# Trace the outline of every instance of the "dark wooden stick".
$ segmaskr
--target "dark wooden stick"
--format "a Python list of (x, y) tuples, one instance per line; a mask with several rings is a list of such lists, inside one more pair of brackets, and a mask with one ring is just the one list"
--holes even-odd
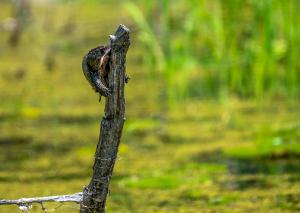
[(110, 69), (108, 75), (108, 86), (112, 91), (112, 95), (106, 98), (105, 115), (101, 122), (101, 126), (99, 140), (96, 151), (92, 178), (88, 186), (83, 191), (83, 200), (80, 209), (80, 213), (104, 213), (105, 211), (106, 198), (108, 193), (110, 180), (111, 179), (121, 137), (123, 126), (125, 119), (125, 106), (124, 87), (126, 75), (125, 73), (126, 65), (125, 66), (127, 50), (130, 44), (129, 37), (129, 30), (124, 25), (120, 25), (114, 35), (110, 36), (111, 53), (110, 64)]

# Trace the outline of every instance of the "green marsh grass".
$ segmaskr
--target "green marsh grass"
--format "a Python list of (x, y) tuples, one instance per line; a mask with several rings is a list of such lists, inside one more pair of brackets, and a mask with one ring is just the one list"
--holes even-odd
[(297, 97), (299, 93), (299, 64), (297, 60), (300, 33), (297, 26), (300, 16), (297, 12), (299, 8), (298, 2), (293, 0), (284, 1), (278, 0), (265, 0), (261, 1), (245, 0), (218, 0), (214, 1), (204, 0), (195, 1), (191, 0), (187, 1), (179, 0), (172, 1), (164, 0), (155, 3), (141, 0), (127, 2), (126, 7), (133, 20), (139, 29), (139, 37), (144, 49), (144, 63), (152, 73), (161, 74), (165, 82), (166, 94), (169, 99), (184, 99), (188, 97), (223, 97), (230, 96), (263, 98), (267, 96), (272, 97)]

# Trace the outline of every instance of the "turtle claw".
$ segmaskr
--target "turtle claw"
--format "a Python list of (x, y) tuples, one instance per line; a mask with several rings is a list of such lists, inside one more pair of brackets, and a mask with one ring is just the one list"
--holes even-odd
[(111, 94), (110, 88), (109, 90), (107, 87), (101, 87), (101, 90), (99, 87), (99, 91), (100, 95), (104, 96), (105, 97), (111, 96), (112, 92)]
[(111, 95), (112, 93), (110, 89), (108, 88), (107, 87), (102, 81), (99, 77), (95, 76), (93, 79), (93, 82), (95, 86), (97, 92), (101, 93), (99, 94), (105, 97), (107, 97)]

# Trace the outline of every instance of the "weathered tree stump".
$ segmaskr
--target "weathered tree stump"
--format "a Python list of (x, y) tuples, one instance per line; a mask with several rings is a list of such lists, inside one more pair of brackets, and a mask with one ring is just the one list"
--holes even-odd
[(59, 203), (71, 202), (80, 203), (80, 213), (105, 213), (105, 208), (106, 200), (109, 188), (110, 179), (111, 179), (121, 137), (123, 126), (125, 119), (125, 107), (124, 86), (127, 79), (125, 71), (126, 69), (126, 54), (130, 44), (129, 37), (129, 30), (124, 25), (120, 25), (114, 35), (110, 35), (110, 43), (111, 49), (107, 85), (111, 91), (111, 94), (106, 98), (105, 115), (101, 122), (100, 133), (99, 139), (96, 151), (92, 177), (88, 186), (84, 188), (83, 193), (79, 193), (55, 196), (45, 197), (23, 198), (15, 200), (0, 200), (0, 205), (18, 205), (21, 210), (24, 211), (29, 212), (32, 204), (37, 203), (41, 204), (43, 210), (47, 210), (42, 204), (46, 202), (61, 202)]
[(124, 88), (126, 76), (125, 69), (126, 71), (126, 54), (130, 44), (129, 37), (129, 31), (125, 26), (120, 25), (115, 34), (110, 36), (110, 40), (111, 52), (109, 65), (110, 69), (108, 73), (108, 87), (112, 90), (112, 94), (106, 98), (105, 115), (101, 122), (99, 141), (96, 150), (92, 178), (88, 186), (83, 189), (83, 199), (80, 210), (81, 213), (104, 213), (105, 211), (106, 198), (108, 193), (110, 180), (112, 175), (115, 162), (121, 137), (123, 126), (125, 119), (125, 105)]

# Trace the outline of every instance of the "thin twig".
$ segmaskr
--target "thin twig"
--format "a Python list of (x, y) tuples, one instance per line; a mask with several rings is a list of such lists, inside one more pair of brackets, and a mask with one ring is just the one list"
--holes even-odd
[(40, 204), (44, 202), (70, 202), (81, 203), (82, 201), (82, 192), (80, 192), (78, 193), (65, 195), (53, 196), (43, 197), (27, 198), (23, 198), (15, 200), (0, 200), (0, 205), (13, 205), (11, 204), (20, 205), (28, 204), (39, 203)]

